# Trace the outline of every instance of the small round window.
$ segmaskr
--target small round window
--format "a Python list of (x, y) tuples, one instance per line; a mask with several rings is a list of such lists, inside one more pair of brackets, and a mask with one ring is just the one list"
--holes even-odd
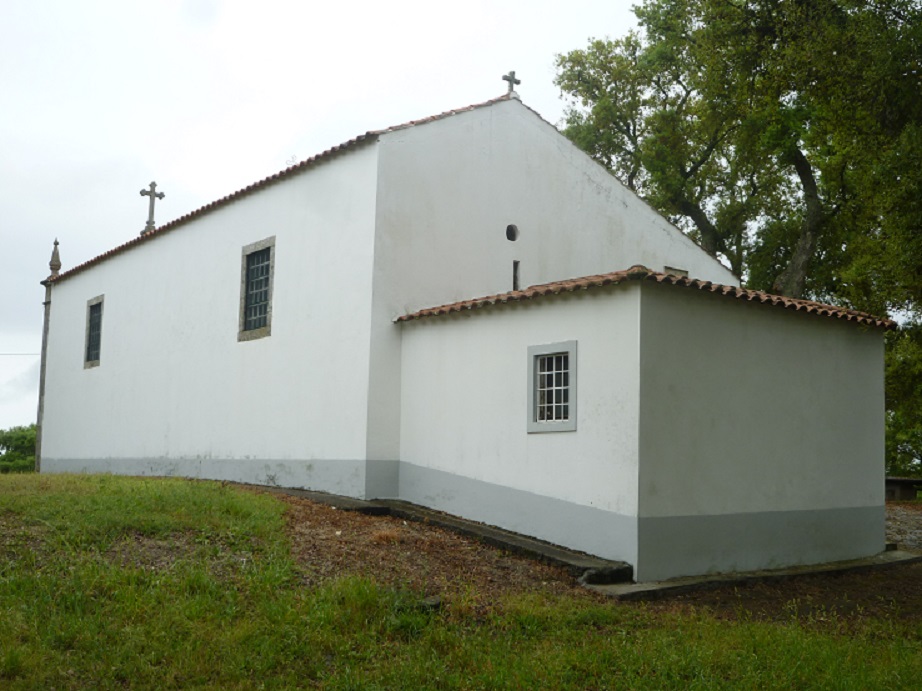
[(506, 226), (506, 236), (507, 240), (515, 242), (519, 236), (519, 231), (516, 225), (511, 224)]

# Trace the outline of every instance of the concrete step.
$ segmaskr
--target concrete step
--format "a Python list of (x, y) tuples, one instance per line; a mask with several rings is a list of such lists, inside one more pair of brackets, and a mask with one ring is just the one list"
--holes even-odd
[(776, 582), (804, 576), (823, 574), (839, 574), (888, 568), (922, 562), (922, 554), (905, 551), (888, 549), (883, 552), (869, 557), (845, 561), (739, 573), (727, 573), (677, 578), (659, 582), (592, 584), (586, 584), (591, 589), (614, 599), (629, 601), (648, 601), (686, 593), (728, 586), (743, 586), (760, 582)]

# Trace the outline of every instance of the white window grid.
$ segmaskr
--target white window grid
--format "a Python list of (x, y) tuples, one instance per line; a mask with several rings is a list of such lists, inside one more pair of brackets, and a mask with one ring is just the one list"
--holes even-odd
[(542, 433), (575, 432), (577, 428), (578, 379), (577, 364), (577, 340), (559, 342), (528, 346), (528, 405), (527, 430), (529, 434)]
[(543, 355), (539, 355), (536, 359), (536, 381), (535, 390), (537, 399), (535, 406), (536, 422), (555, 422), (566, 421), (570, 419), (569, 405), (570, 380), (569, 355), (566, 351)]

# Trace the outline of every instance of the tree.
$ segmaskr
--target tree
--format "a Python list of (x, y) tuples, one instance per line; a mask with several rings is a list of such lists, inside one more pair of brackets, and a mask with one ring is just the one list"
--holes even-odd
[(896, 476), (922, 476), (922, 387), (922, 325), (916, 325), (888, 334), (886, 378), (887, 473)]
[(34, 470), (36, 445), (36, 428), (34, 424), (29, 426), (17, 426), (4, 430), (0, 430), (0, 472), (17, 472)]
[[(789, 295), (835, 299), (866, 308), (864, 296), (877, 291), (880, 310), (918, 300), (922, 274), (921, 252), (898, 278), (880, 271), (902, 247), (920, 249), (917, 230), (922, 210), (912, 191), (922, 180), (918, 163), (922, 92), (915, 65), (922, 65), (922, 14), (917, 3), (898, 0), (871, 5), (857, 0), (802, 0), (780, 3), (769, 0), (649, 0), (636, 9), (643, 32), (612, 41), (593, 40), (587, 48), (559, 56), (557, 83), (572, 102), (566, 117), (567, 135), (698, 240), (705, 250), (724, 259), (750, 286)], [(894, 192), (892, 175), (899, 175), (904, 183)], [(875, 291), (864, 289), (871, 279)]]
[[(909, 325), (922, 322), (922, 4), (915, 0), (647, 0), (635, 8), (641, 31), (616, 40), (591, 40), (587, 48), (557, 57), (557, 83), (569, 101), (565, 134), (698, 241), (705, 250), (726, 262), (748, 287), (831, 302), (881, 314), (899, 314)], [(901, 383), (911, 373), (922, 372), (922, 350), (916, 325), (887, 338), (888, 461), (895, 469), (920, 456), (922, 432), (922, 388)]]

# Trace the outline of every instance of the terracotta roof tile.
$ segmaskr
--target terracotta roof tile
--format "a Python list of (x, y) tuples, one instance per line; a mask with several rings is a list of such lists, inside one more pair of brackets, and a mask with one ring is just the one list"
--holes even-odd
[(460, 113), (472, 111), (512, 99), (517, 99), (516, 95), (506, 94), (500, 97), (483, 102), (443, 112), (439, 114), (382, 129), (369, 131), (256, 182), (244, 188), (212, 202), (146, 233), (55, 276), (49, 276), (42, 284), (55, 283), (81, 272), (94, 265), (146, 242), (247, 195), (300, 173), (313, 166), (331, 159), (344, 152), (377, 140), (380, 135), (443, 119)]
[(536, 285), (520, 290), (478, 298), (420, 310), (413, 313), (397, 317), (395, 322), (401, 322), (478, 309), (494, 305), (519, 302), (557, 294), (587, 290), (604, 286), (621, 284), (630, 281), (648, 281), (714, 293), (741, 300), (771, 305), (786, 309), (824, 316), (887, 329), (897, 328), (896, 322), (861, 312), (808, 300), (791, 298), (664, 273), (655, 272), (642, 265), (636, 265), (626, 270)]

